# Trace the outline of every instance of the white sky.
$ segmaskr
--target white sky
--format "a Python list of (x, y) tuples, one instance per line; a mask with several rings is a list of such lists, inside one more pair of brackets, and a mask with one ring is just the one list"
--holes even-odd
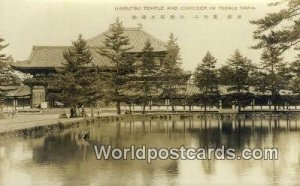
[[(219, 64), (224, 63), (229, 56), (237, 49), (255, 62), (259, 62), (259, 51), (248, 48), (256, 43), (252, 38), (252, 33), (256, 26), (250, 24), (249, 20), (257, 19), (263, 17), (267, 12), (271, 12), (275, 9), (266, 5), (271, 1), (269, 0), (177, 0), (171, 1), (153, 0), (135, 1), (123, 0), (103, 1), (92, 0), (84, 1), (77, 0), (73, 1), (69, 0), (0, 0), (0, 35), (11, 45), (4, 51), (8, 54), (10, 54), (17, 60), (27, 60), (34, 45), (70, 45), (72, 40), (77, 39), (79, 33), (82, 33), (84, 38), (88, 39), (108, 29), (110, 23), (112, 23), (116, 17), (120, 17), (125, 26), (131, 27), (135, 26), (139, 23), (143, 23), (143, 29), (152, 35), (167, 42), (170, 31), (174, 33), (182, 50), (181, 51), (183, 67), (187, 70), (193, 70), (203, 57), (208, 49), (218, 60)], [(175, 6), (179, 7), (186, 6), (215, 6), (217, 10), (197, 11), (167, 10), (146, 11), (116, 11), (114, 6), (132, 6), (132, 5), (144, 7), (145, 6), (162, 6), (166, 9), (169, 6)], [(256, 10), (219, 10), (220, 6), (240, 7), (241, 6), (253, 6)], [(228, 13), (233, 16), (233, 20), (227, 20)], [(166, 20), (158, 19), (162, 15), (167, 16)], [(175, 21), (170, 19), (170, 15), (176, 15)], [(201, 18), (197, 20), (192, 17), (198, 14)], [(155, 21), (148, 18), (152, 15), (156, 16)], [(143, 15), (147, 15), (146, 21), (140, 18)], [(214, 20), (212, 15), (218, 15), (219, 19)], [(139, 18), (135, 20), (131, 18), (136, 14)], [(207, 20), (202, 17), (207, 14), (210, 18)], [(184, 15), (184, 20), (179, 19), (180, 15)], [(239, 15), (243, 15), (241, 19), (235, 18)]]

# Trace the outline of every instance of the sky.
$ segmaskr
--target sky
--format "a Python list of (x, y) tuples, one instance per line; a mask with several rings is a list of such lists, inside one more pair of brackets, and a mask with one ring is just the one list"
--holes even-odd
[[(118, 17), (122, 20), (125, 27), (136, 27), (139, 23), (143, 25), (143, 30), (160, 40), (167, 41), (171, 32), (173, 32), (181, 49), (182, 65), (185, 70), (193, 70), (205, 55), (206, 51), (210, 51), (218, 60), (218, 65), (221, 65), (238, 49), (255, 63), (258, 63), (260, 59), (260, 51), (249, 49), (257, 42), (252, 39), (252, 34), (256, 27), (248, 22), (251, 20), (262, 18), (266, 13), (275, 11), (279, 9), (268, 6), (269, 0), (163, 0), (131, 0), (114, 0), (110, 1), (88, 0), (18, 0), (0, 0), (0, 36), (6, 39), (9, 45), (4, 52), (13, 57), (16, 61), (28, 59), (33, 46), (66, 46), (71, 45), (71, 41), (77, 39), (80, 32), (86, 40), (107, 30), (110, 24)], [(129, 9), (134, 7), (138, 10)], [(164, 19), (160, 18), (164, 15)], [(214, 16), (218, 16), (216, 20)], [(231, 19), (227, 18), (231, 15)]]

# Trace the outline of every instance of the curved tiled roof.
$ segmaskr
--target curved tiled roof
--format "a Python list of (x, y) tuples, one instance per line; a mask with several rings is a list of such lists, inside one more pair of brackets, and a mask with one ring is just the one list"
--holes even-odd
[[(40, 68), (45, 68), (49, 67), (53, 68), (62, 67), (62, 64), (65, 60), (63, 56), (64, 51), (67, 51), (70, 46), (34, 46), (31, 54), (28, 60), (22, 63), (19, 63), (19, 65), (15, 63), (14, 65), (20, 67), (24, 67), (31, 68), (29, 67)], [(96, 65), (104, 66), (108, 66), (110, 65), (108, 59), (97, 52), (98, 48), (93, 47), (89, 47), (93, 57), (92, 62)]]
[(7, 97), (21, 97), (30, 96), (31, 94), (31, 90), (29, 86), (21, 85), (23, 86), (19, 86), (14, 90), (10, 91), (4, 96)]
[[(14, 63), (12, 66), (19, 70), (25, 69), (38, 68), (53, 68), (62, 67), (62, 62), (64, 62), (63, 52), (67, 50), (71, 46), (34, 46), (30, 56), (28, 60), (21, 62)], [(153, 37), (139, 28), (125, 28), (124, 33), (130, 40), (130, 44), (132, 48), (129, 52), (141, 52), (144, 46), (145, 42), (149, 39), (153, 47), (155, 52), (165, 51), (165, 43)], [(105, 35), (110, 35), (110, 30), (109, 30), (92, 38), (87, 40), (89, 46), (93, 57), (92, 63), (99, 66), (110, 66), (109, 60), (105, 57), (99, 54), (97, 51), (103, 44), (104, 39), (105, 41)]]
[[(166, 51), (166, 47), (165, 49), (166, 44), (162, 41), (158, 39), (157, 39), (141, 29), (142, 28), (125, 28), (124, 32), (124, 36), (126, 36), (128, 37), (130, 41), (130, 46), (133, 48), (128, 51), (131, 52), (141, 52), (144, 46), (146, 41), (149, 40), (155, 52)], [(87, 41), (89, 46), (98, 47), (104, 46), (103, 45), (104, 40), (105, 42), (106, 35), (110, 35), (111, 31), (109, 30), (107, 30), (107, 31), (96, 36), (88, 40)]]

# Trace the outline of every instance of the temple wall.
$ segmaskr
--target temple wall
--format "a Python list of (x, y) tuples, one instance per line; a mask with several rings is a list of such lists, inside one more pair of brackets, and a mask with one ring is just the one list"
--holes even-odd
[(33, 86), (32, 91), (32, 106), (36, 106), (37, 104), (41, 104), (41, 103), (46, 101), (46, 94), (45, 87), (43, 86)]

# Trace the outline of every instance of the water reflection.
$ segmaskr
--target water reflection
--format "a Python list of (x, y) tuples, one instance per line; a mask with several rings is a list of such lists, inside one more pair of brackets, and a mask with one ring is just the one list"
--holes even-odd
[[(151, 120), (129, 121), (109, 123), (98, 123), (93, 126), (64, 131), (60, 133), (41, 138), (15, 139), (0, 143), (0, 185), (67, 185), (163, 185), (216, 185), (220, 184), (227, 185), (295, 185), (300, 184), (299, 176), (300, 172), (300, 132), (298, 119), (278, 118), (264, 119), (260, 118), (246, 119), (242, 120), (226, 118), (209, 118), (203, 118), (168, 120)], [(221, 147), (221, 145), (239, 150), (243, 148), (257, 148), (272, 147), (279, 148), (279, 160), (262, 161), (258, 160), (186, 160), (156, 160), (149, 164), (140, 160), (96, 160), (92, 146), (94, 144), (111, 144), (116, 147), (128, 147), (132, 145), (152, 147), (179, 147), (183, 145), (190, 147)], [(89, 134), (86, 138), (80, 134)]]

